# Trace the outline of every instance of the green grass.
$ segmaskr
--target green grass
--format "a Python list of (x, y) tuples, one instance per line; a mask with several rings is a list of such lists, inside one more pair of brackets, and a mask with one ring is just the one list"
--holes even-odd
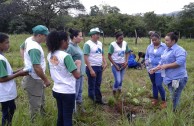
[[(108, 64), (108, 68), (103, 72), (102, 90), (103, 98), (109, 102), (109, 106), (101, 106), (95, 105), (88, 99), (87, 94), (87, 81), (86, 83), (87, 76), (85, 76), (84, 86), (83, 93), (84, 105), (87, 111), (87, 114), (80, 113), (74, 114), (74, 126), (127, 126), (131, 125), (136, 126), (192, 126), (194, 123), (194, 91), (193, 93), (194, 85), (194, 71), (193, 66), (194, 62), (193, 58), (194, 54), (193, 47), (194, 49), (194, 41), (185, 39), (179, 41), (179, 44), (186, 49), (188, 53), (187, 62), (187, 67), (189, 78), (188, 82), (186, 87), (182, 93), (181, 102), (177, 113), (172, 113), (172, 104), (169, 98), (169, 93), (166, 87), (165, 87), (167, 94), (168, 102), (167, 100), (168, 105), (167, 109), (161, 110), (157, 107), (151, 107), (149, 100), (151, 93), (151, 84), (145, 69), (142, 70), (128, 69), (127, 68), (124, 80), (123, 85), (122, 95), (116, 99), (113, 98), (112, 93), (112, 86), (114, 81), (112, 73), (111, 74), (110, 63), (107, 57), (108, 46), (110, 42), (114, 41), (114, 38), (104, 38), (104, 46), (105, 54)], [(18, 96), (16, 100), (17, 108), (13, 120), (13, 126), (55, 126), (57, 118), (57, 109), (56, 102), (52, 95), (52, 86), (46, 89), (46, 107), (47, 115), (44, 117), (38, 116), (37, 120), (31, 125), (28, 108), (29, 106), (26, 94), (25, 93), (21, 86), (22, 77), (16, 79), (17, 84)], [(30, 35), (10, 35), (10, 47), (9, 52), (5, 54), (10, 63), (14, 70), (23, 66), (23, 62), (20, 56), (19, 51), (19, 45)], [(138, 39), (138, 43), (139, 44), (135, 45), (135, 38), (124, 38), (128, 42), (129, 48), (133, 50), (136, 55), (138, 51), (145, 51), (150, 41), (146, 38)], [(131, 116), (132, 113), (135, 113), (135, 117), (128, 121), (128, 116)], [(42, 44), (44, 48), (46, 58), (47, 52), (45, 44)], [(134, 102), (133, 98), (134, 99), (138, 100), (138, 103)], [(83, 41), (80, 46), (83, 47)], [(85, 38), (86, 41), (90, 38)], [(50, 79), (47, 69), (47, 74)], [(103, 40), (101, 37), (101, 41)]]

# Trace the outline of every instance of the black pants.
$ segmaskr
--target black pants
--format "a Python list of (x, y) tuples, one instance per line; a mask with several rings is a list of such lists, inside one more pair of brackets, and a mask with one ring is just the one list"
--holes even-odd
[(75, 104), (75, 94), (66, 94), (58, 93), (53, 91), (53, 96), (56, 100), (57, 101), (58, 117), (57, 122), (57, 126), (70, 126), (74, 125), (72, 123), (72, 117), (73, 111)]
[(16, 108), (15, 101), (13, 100), (9, 100), (11, 101), (1, 102), (2, 108), (2, 126), (7, 126), (11, 125), (12, 120), (14, 113), (14, 112)]

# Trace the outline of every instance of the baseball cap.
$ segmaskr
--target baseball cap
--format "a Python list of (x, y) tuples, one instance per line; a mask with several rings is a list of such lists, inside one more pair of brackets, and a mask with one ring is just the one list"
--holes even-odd
[(48, 35), (49, 33), (49, 31), (47, 27), (42, 25), (38, 25), (33, 28), (32, 29), (33, 33), (35, 34), (39, 34)]
[(102, 29), (101, 31), (97, 26), (96, 28), (92, 28), (88, 34), (89, 35), (91, 36), (92, 35), (99, 33), (103, 33)]

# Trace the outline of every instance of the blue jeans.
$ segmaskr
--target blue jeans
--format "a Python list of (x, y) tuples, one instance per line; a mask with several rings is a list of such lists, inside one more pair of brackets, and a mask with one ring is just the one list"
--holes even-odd
[(157, 73), (151, 74), (148, 73), (151, 81), (152, 83), (152, 87), (153, 95), (154, 99), (158, 99), (158, 93), (159, 91), (162, 101), (165, 101), (166, 100), (165, 91), (162, 85), (163, 79), (161, 76), (161, 73)]
[(4, 126), (11, 125), (12, 119), (16, 108), (15, 101), (13, 100), (9, 100), (11, 101), (1, 102), (2, 108), (2, 126)]
[[(118, 72), (116, 68), (113, 64), (112, 66), (112, 71), (114, 78), (115, 82), (114, 83), (113, 90), (117, 90), (122, 88), (122, 84), (125, 72), (125, 69), (123, 69), (119, 71)], [(116, 64), (120, 67), (121, 67), (121, 64)]]
[(179, 104), (181, 93), (185, 86), (187, 82), (188, 78), (187, 77), (183, 77), (185, 78), (180, 79), (179, 86), (176, 90), (172, 87), (172, 82), (168, 84), (168, 88), (170, 92), (173, 103), (173, 109), (176, 109), (177, 105)]
[(57, 103), (58, 113), (57, 126), (72, 126), (72, 117), (73, 111), (75, 104), (75, 94), (66, 94), (58, 93), (53, 91), (53, 97), (56, 99)]
[(82, 102), (82, 92), (83, 86), (84, 76), (82, 76), (84, 75), (80, 76), (80, 78), (76, 80), (76, 92), (75, 96), (76, 98), (76, 102), (81, 104)]
[(89, 98), (93, 100), (94, 101), (102, 101), (102, 97), (100, 88), (102, 79), (102, 66), (92, 66), (92, 68), (94, 71), (96, 75), (96, 77), (92, 77), (88, 68), (87, 66), (86, 68), (86, 72), (88, 79), (88, 94)]

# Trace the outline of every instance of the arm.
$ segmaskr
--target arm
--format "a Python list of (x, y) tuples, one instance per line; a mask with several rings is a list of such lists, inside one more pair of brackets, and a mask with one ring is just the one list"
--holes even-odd
[(129, 50), (128, 45), (126, 45), (125, 56), (125, 61), (122, 65), (122, 70), (124, 68), (125, 69), (127, 67), (128, 63), (129, 52), (130, 48)]
[(86, 64), (89, 70), (92, 77), (96, 77), (96, 75), (90, 64), (89, 60), (88, 59), (88, 55), (84, 55), (85, 64)]
[(34, 64), (33, 67), (36, 74), (44, 81), (44, 84), (47, 88), (50, 84), (50, 82), (44, 73), (42, 67), (38, 64)]
[(24, 76), (28, 74), (29, 73), (21, 70), (19, 71), (18, 72), (11, 75), (6, 76), (4, 77), (0, 77), (0, 82), (6, 82), (11, 80), (15, 78), (20, 76)]
[[(80, 78), (80, 73), (81, 61), (80, 60), (76, 60), (74, 64), (74, 62), (71, 56), (69, 55), (67, 55), (64, 59), (64, 64), (69, 72), (72, 73), (75, 78), (78, 79)], [(77, 68), (76, 66), (77, 64)]]
[(114, 65), (118, 72), (120, 69), (120, 67), (113, 61), (112, 57), (111, 57), (114, 52), (114, 47), (110, 44), (108, 51), (108, 58), (110, 62)]
[(75, 78), (78, 79), (80, 78), (80, 72), (81, 74), (80, 68), (81, 70), (80, 66), (81, 68), (81, 61), (80, 60), (76, 60), (75, 63), (77, 67), (77, 70), (74, 70), (72, 73)]
[(88, 44), (84, 44), (83, 50), (84, 54), (84, 57), (85, 63), (87, 66), (89, 70), (92, 77), (96, 77), (96, 75), (90, 64), (88, 57), (90, 53), (90, 46)]
[(17, 72), (12, 74), (13, 75), (8, 75), (6, 62), (4, 60), (0, 60), (0, 71), (1, 69), (0, 74), (0, 82), (6, 82), (11, 80), (19, 76), (22, 76), (27, 75), (27, 72), (25, 72), (21, 70)]
[(24, 69), (22, 68), (19, 69), (13, 72), (13, 74), (14, 74)]
[(44, 73), (42, 68), (40, 64), (41, 60), (40, 62), (41, 56), (41, 52), (37, 49), (32, 49), (27, 53), (29, 53), (30, 59), (32, 63), (33, 66), (31, 67), (33, 67), (35, 72), (44, 82), (44, 86), (46, 87), (50, 86), (50, 82)]
[(103, 66), (103, 71), (106, 69), (107, 65), (107, 63), (105, 58), (103, 54), (102, 54)]
[(167, 64), (165, 64), (161, 65), (160, 68), (160, 69), (164, 70), (162, 69), (176, 68), (182, 65), (186, 62), (186, 53), (187, 55), (186, 51), (185, 51), (181, 49), (182, 50), (180, 50), (176, 52), (175, 51), (175, 55), (174, 53), (176, 59), (175, 62)]
[(119, 66), (114, 62), (111, 56), (112, 54), (109, 53), (108, 56), (109, 61), (114, 65), (118, 72), (119, 71), (121, 70)]
[(128, 51), (125, 55), (125, 63), (123, 63), (123, 68), (126, 68), (128, 64), (128, 60), (129, 54)]
[(23, 59), (24, 59), (24, 50), (25, 42), (23, 42), (20, 46), (20, 54)]

